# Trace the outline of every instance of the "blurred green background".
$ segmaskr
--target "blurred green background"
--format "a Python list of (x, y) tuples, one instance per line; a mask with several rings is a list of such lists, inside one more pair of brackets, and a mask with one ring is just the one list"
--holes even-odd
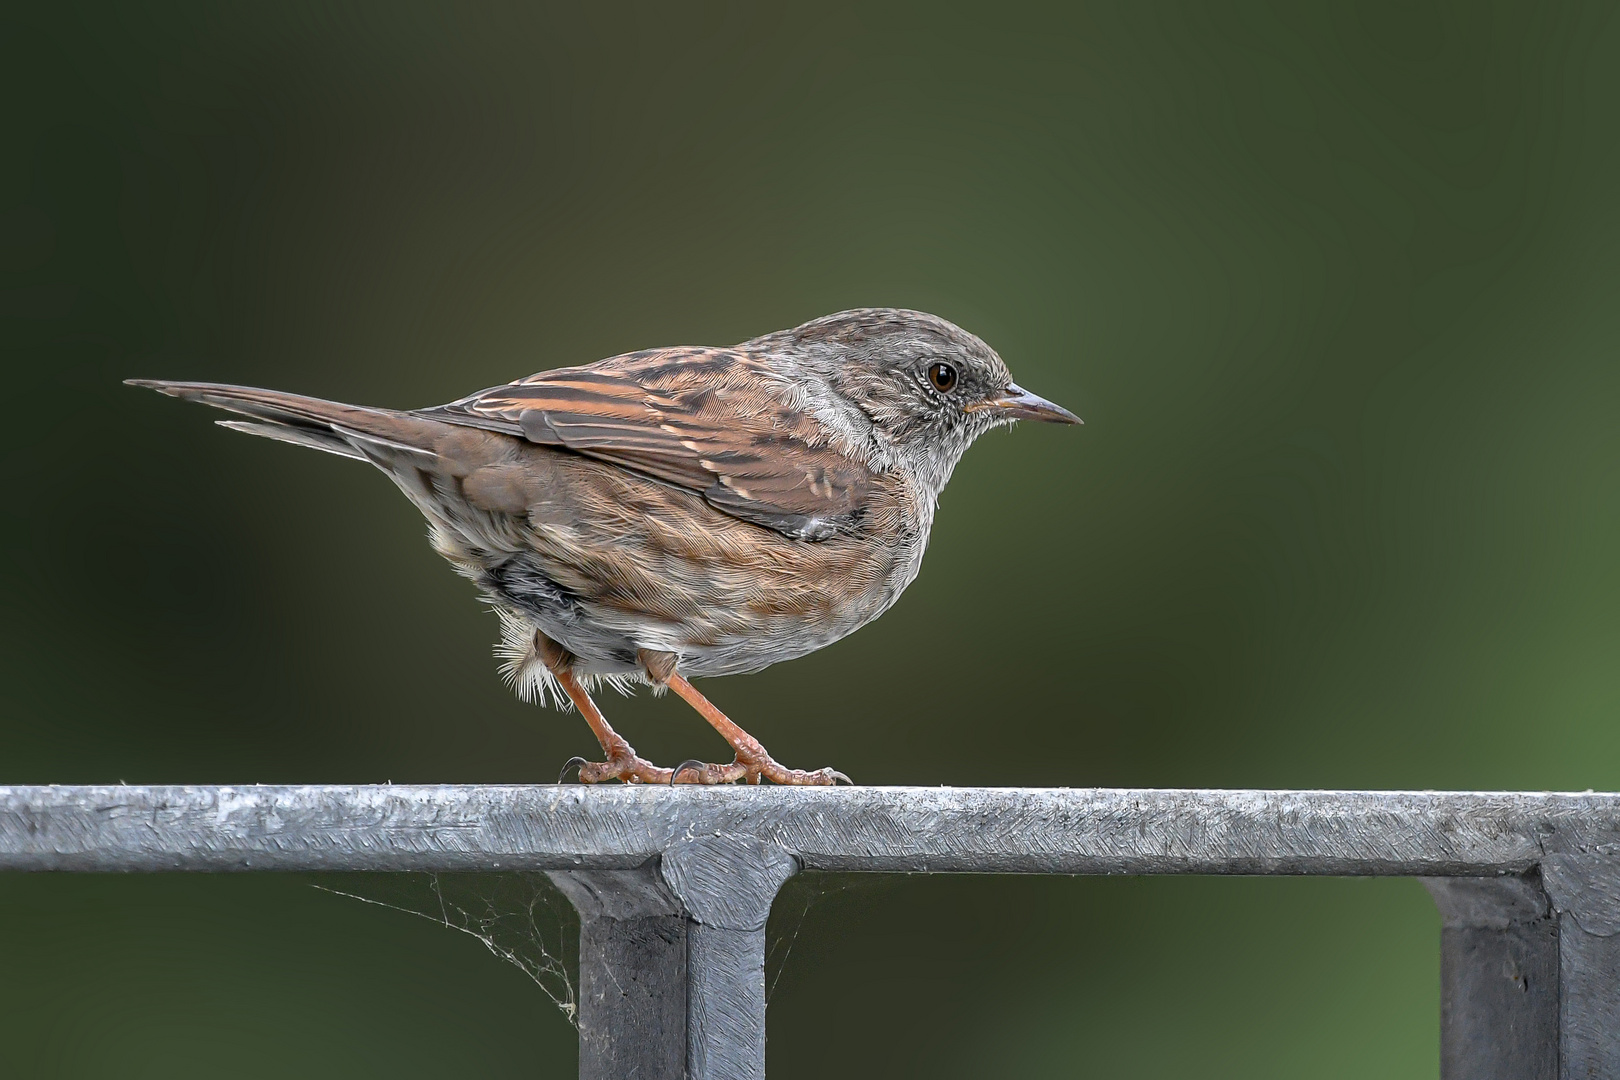
[[(532, 371), (659, 344), (732, 342), (852, 305), (918, 306), (959, 322), (997, 346), (1021, 382), (1085, 416), (1084, 429), (1026, 428), (985, 439), (956, 471), (921, 579), (881, 622), (807, 659), (706, 689), (790, 766), (833, 764), (869, 784), (1620, 788), (1620, 302), (1620, 32), (1609, 6), (1402, 3), (669, 6), (665, 5), (7, 5), (0, 22), (0, 335), (6, 390), (0, 577), (0, 782), (541, 782), (593, 743), (580, 720), (520, 705), (494, 677), (495, 621), (426, 546), (419, 517), (383, 478), (356, 464), (218, 430), (206, 411), (118, 385), (131, 375), (247, 382), (382, 406), (430, 405)], [(801, 881), (777, 908), (775, 945), (793, 945), (771, 1002), (771, 1076), (1433, 1077), (1437, 1072), (1437, 916), (1414, 881), (911, 879)], [(536, 987), (467, 938), (283, 878), (9, 878), (0, 889), (0, 1074), (64, 1076), (570, 1076), (573, 1032)], [(719, 741), (674, 699), (605, 702), (639, 750), (663, 761), (720, 754)]]

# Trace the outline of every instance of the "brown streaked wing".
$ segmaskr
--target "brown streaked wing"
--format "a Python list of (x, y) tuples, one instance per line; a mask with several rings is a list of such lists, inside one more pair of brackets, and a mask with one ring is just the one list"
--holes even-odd
[(661, 349), (612, 358), (589, 366), (546, 371), (421, 413), (430, 417), (520, 435), (537, 444), (559, 447), (643, 473), (698, 493), (717, 510), (799, 539), (821, 540), (853, 527), (861, 517), (874, 478), (868, 468), (827, 443), (813, 417), (789, 408), (754, 359), (732, 349)]

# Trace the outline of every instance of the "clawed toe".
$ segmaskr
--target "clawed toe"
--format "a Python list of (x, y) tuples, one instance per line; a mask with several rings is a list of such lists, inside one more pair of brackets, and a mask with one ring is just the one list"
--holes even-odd
[(577, 764), (580, 783), (595, 784), (616, 780), (629, 784), (665, 784), (671, 782), (672, 770), (658, 766), (632, 753), (612, 756), (601, 762), (589, 762), (579, 758), (571, 759), (563, 769), (563, 778)]
[(673, 770), (661, 767), (633, 754), (611, 756), (603, 762), (589, 762), (582, 758), (573, 758), (564, 767), (559, 783), (563, 782), (569, 771), (577, 767), (581, 784), (596, 784), (616, 780), (628, 784), (658, 784), (663, 785), (686, 784), (712, 785), (733, 783), (748, 776), (748, 769), (740, 763), (720, 765), (694, 759), (683, 762)]
[(689, 759), (674, 769), (670, 781), (671, 785), (678, 783), (708, 785), (732, 783), (744, 777), (745, 769), (739, 764), (721, 765), (705, 762), (695, 759)]
[[(697, 759), (689, 759), (674, 767), (670, 782), (671, 786), (680, 782), (684, 773), (688, 772), (699, 773), (707, 764)], [(699, 782), (694, 779), (686, 782)]]
[(616, 780), (628, 784), (693, 784), (709, 786), (743, 781), (758, 785), (763, 780), (786, 786), (821, 786), (854, 785), (846, 775), (830, 768), (808, 771), (784, 768), (768, 756), (743, 758), (724, 765), (689, 759), (673, 769), (662, 768), (632, 753), (612, 756), (601, 762), (592, 762), (577, 756), (566, 762), (558, 778), (558, 784), (564, 783), (571, 771), (577, 769), (579, 783), (596, 784)]
[(727, 764), (715, 764), (693, 758), (676, 765), (674, 776), (669, 777), (670, 784), (733, 784), (744, 777), (744, 768), (737, 763)]
[(749, 760), (745, 762), (739, 753), (739, 763), (746, 768), (745, 777), (750, 783), (759, 783), (761, 779), (768, 780), (773, 784), (789, 786), (835, 786), (840, 783), (853, 786), (853, 782), (846, 775), (830, 768), (808, 771), (784, 768), (767, 755), (758, 760)]

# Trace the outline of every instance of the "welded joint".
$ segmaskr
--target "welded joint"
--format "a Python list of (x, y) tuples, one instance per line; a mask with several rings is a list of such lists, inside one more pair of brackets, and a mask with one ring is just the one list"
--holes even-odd
[(695, 923), (713, 928), (740, 931), (764, 930), (771, 906), (782, 885), (799, 870), (799, 859), (780, 847), (749, 835), (716, 834), (680, 840), (664, 852), (659, 863), (660, 878)]
[(1581, 853), (1552, 853), (1541, 862), (1540, 877), (1554, 910), (1573, 919), (1585, 933), (1599, 937), (1612, 937), (1620, 933), (1620, 855), (1609, 853)]

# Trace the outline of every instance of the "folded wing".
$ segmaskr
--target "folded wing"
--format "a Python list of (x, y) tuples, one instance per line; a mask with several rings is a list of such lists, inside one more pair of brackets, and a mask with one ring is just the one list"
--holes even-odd
[(870, 468), (832, 443), (813, 417), (793, 407), (785, 386), (755, 359), (734, 349), (659, 349), (617, 357), (588, 366), (547, 371), (510, 384), (494, 387), (453, 403), (421, 411), (420, 415), (519, 435), (541, 445), (563, 448), (697, 492), (714, 508), (739, 519), (803, 540), (821, 540), (855, 529), (861, 521), (875, 478)]

